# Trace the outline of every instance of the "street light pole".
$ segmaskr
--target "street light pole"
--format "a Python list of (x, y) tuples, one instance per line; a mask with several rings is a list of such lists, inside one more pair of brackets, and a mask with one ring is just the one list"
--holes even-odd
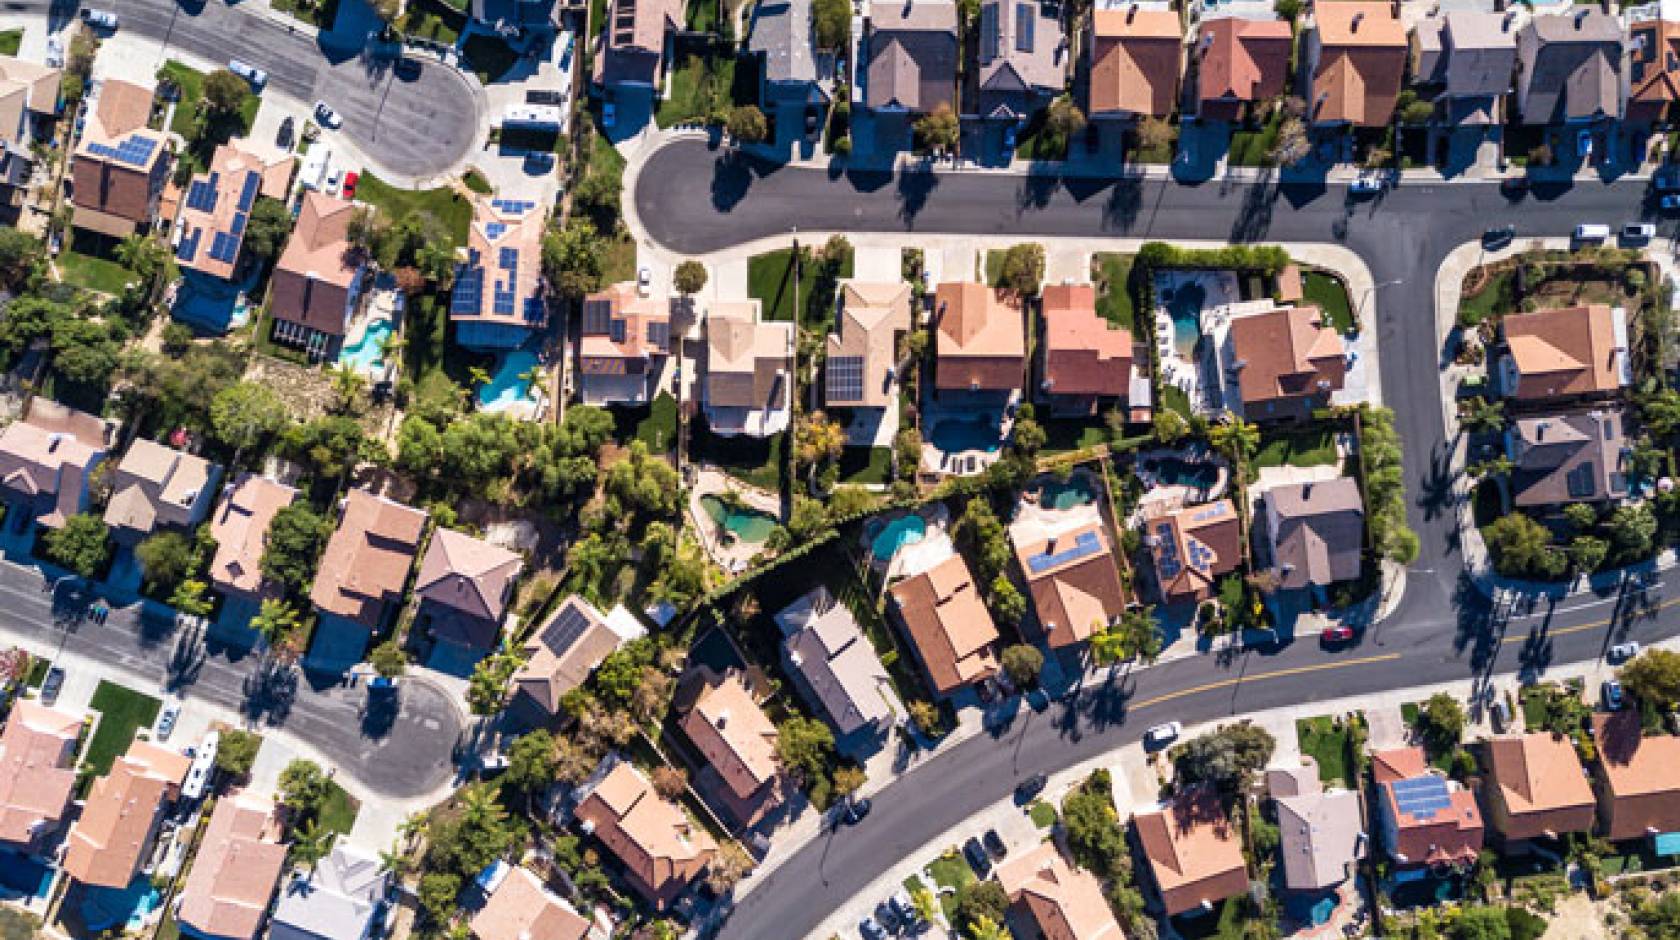
[(1360, 324), (1364, 324), (1364, 307), (1366, 303), (1375, 292), (1383, 287), (1399, 285), (1404, 281), (1398, 278), (1392, 280), (1371, 285), (1362, 294), (1356, 313), (1356, 318)]

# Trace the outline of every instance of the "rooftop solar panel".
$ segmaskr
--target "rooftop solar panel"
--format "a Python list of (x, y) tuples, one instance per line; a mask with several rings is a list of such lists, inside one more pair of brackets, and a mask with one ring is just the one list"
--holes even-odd
[(828, 364), (827, 391), (829, 399), (836, 401), (857, 401), (862, 399), (864, 359), (860, 356), (846, 356), (832, 358)]
[(254, 172), (247, 172), (239, 198), (238, 209), (242, 212), (247, 212), (251, 209), (261, 183), (261, 176)]
[(499, 250), (498, 263), (501, 268), (510, 272), (516, 271), (519, 263), (519, 253), (517, 249), (512, 247), (503, 247)]
[(487, 240), (495, 241), (503, 235), (507, 228), (506, 224), (499, 222), (491, 222), (486, 224), (485, 228)]
[(177, 260), (190, 263), (196, 255), (203, 229), (198, 229), (191, 231), (184, 235), (177, 247), (176, 254)]
[(210, 212), (214, 210), (217, 194), (212, 185), (204, 180), (195, 180), (190, 185), (186, 202), (188, 208), (195, 211)]
[(1055, 544), (1059, 550), (1053, 553), (1042, 553), (1028, 557), (1028, 567), (1032, 573), (1037, 574), (1072, 561), (1083, 559), (1100, 551), (1101, 544), (1094, 531), (1080, 532), (1071, 546), (1063, 546), (1059, 539)]
[(481, 269), (467, 268), (459, 272), (451, 294), (451, 314), (469, 314), (478, 312), (481, 305), (483, 282), (483, 273)]
[(243, 232), (249, 215), (243, 211), (235, 214), (231, 223), (229, 231), (232, 236), (236, 238), (242, 237)]

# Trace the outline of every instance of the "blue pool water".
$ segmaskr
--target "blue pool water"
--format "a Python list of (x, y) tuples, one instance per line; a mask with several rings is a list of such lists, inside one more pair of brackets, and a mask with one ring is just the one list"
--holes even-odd
[(1209, 462), (1192, 462), (1173, 458), (1147, 459), (1143, 465), (1143, 469), (1154, 474), (1158, 480), (1165, 484), (1205, 488), (1210, 487), (1218, 481), (1219, 467)]
[(926, 522), (920, 515), (909, 514), (884, 522), (876, 522), (870, 537), (871, 552), (876, 559), (883, 562), (890, 560), (903, 547), (918, 542), (925, 536)]
[(386, 344), (394, 328), (391, 319), (382, 319), (369, 323), (356, 343), (343, 347), (339, 359), (340, 364), (359, 372), (373, 372), (382, 371), (384, 367), (383, 355)]
[(933, 424), (929, 440), (940, 450), (949, 454), (971, 451), (995, 452), (1001, 448), (1001, 432), (997, 422), (983, 416), (967, 418), (939, 420)]
[(22, 855), (10, 852), (0, 852), (0, 887), (27, 898), (43, 898), (50, 891), (53, 880), (52, 870), (46, 865), (33, 861)]
[(494, 411), (504, 409), (526, 398), (531, 384), (519, 377), (538, 364), (538, 357), (534, 351), (521, 348), (502, 355), (489, 381), (480, 387), (477, 394), (479, 406), (482, 410)]
[(1052, 481), (1041, 484), (1038, 488), (1039, 504), (1044, 508), (1056, 510), (1064, 510), (1090, 504), (1096, 501), (1097, 493), (1088, 476), (1084, 474), (1071, 476), (1066, 482)]
[(116, 927), (127, 930), (136, 930), (143, 926), (147, 916), (160, 905), (162, 898), (146, 876), (138, 875), (125, 889), (86, 888), (80, 910), (85, 924), (92, 932), (101, 932)]
[(1206, 299), (1206, 289), (1200, 283), (1190, 282), (1175, 286), (1171, 299), (1165, 303), (1174, 325), (1174, 346), (1181, 356), (1188, 358), (1192, 356), (1201, 334), (1199, 312)]

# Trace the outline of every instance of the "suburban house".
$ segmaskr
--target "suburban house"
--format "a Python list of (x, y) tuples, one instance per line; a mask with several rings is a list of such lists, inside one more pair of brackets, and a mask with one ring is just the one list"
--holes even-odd
[(1226, 814), (1217, 793), (1208, 787), (1195, 787), (1132, 817), (1138, 843), (1146, 859), (1165, 912), (1170, 917), (1209, 907), (1225, 899), (1245, 893), (1250, 888), (1240, 835)]
[(256, 940), (287, 860), (287, 846), (280, 841), (283, 829), (276, 804), (271, 800), (240, 789), (219, 797), (208, 819), (193, 866), (186, 878), (176, 916), (183, 934), (203, 940)]
[(1507, 484), (1514, 504), (1520, 507), (1547, 506), (1573, 502), (1601, 502), (1619, 500), (1628, 496), (1628, 465), (1632, 448), (1626, 436), (1627, 416), (1620, 405), (1610, 405), (1596, 409), (1520, 418), (1509, 425), (1504, 433), (1507, 456), (1512, 465)]
[(1358, 1), (1315, 4), (1306, 50), (1306, 67), (1312, 78), (1307, 110), (1309, 122), (1315, 125), (1345, 125), (1357, 127), (1381, 127), (1387, 125), (1395, 110), (1410, 55), (1408, 35), (1395, 3)]
[(886, 410), (898, 408), (899, 376), (898, 372), (899, 340), (914, 327), (911, 286), (904, 282), (865, 282), (850, 280), (842, 283), (837, 293), (835, 331), (826, 337), (824, 399), (827, 407), (875, 411), (878, 422)]
[(634, 92), (655, 97), (664, 86), (673, 48), (675, 33), (684, 26), (684, 7), (680, 0), (611, 0), (600, 52), (595, 58), (593, 79), (595, 83), (613, 93)]
[(1218, 578), (1237, 570), (1242, 560), (1242, 540), (1240, 523), (1231, 500), (1223, 500), (1166, 511), (1144, 520), (1143, 543), (1149, 550), (1159, 597), (1165, 603), (1199, 602), (1212, 596)]
[(13, 511), (25, 513), (39, 525), (58, 529), (71, 516), (85, 511), (89, 504), (89, 479), (106, 453), (108, 426), (103, 419), (37, 396), (30, 401), (26, 416), (0, 430), (0, 496)]
[(470, 671), (471, 666), (498, 646), (502, 622), (524, 564), (523, 557), (507, 549), (441, 526), (434, 531), (420, 565), (413, 592), (419, 602), (414, 625), (426, 631), (438, 644), (431, 654), (432, 667), (451, 673)]
[(455, 281), (450, 297), (450, 321), (455, 327), (456, 342), (469, 349), (513, 349), (522, 345), (547, 324), (547, 310), (541, 266), (541, 245), (547, 214), (532, 201), (479, 198), (475, 202), (465, 261), (457, 265)]
[(349, 244), (349, 225), (356, 211), (352, 203), (309, 189), (304, 195), (295, 227), (271, 275), (269, 311), (274, 322), (272, 338), (275, 342), (303, 349), (313, 360), (336, 359), (361, 297), (365, 267), (361, 254)]
[(646, 634), (640, 622), (621, 607), (614, 610), (611, 615), (604, 615), (585, 599), (575, 594), (566, 598), (523, 645), (524, 661), (512, 678), (513, 706), (534, 709), (540, 721), (550, 719), (561, 714), (561, 701), (565, 694), (583, 683), (608, 655), (627, 642)]
[(1677, 12), (1667, 3), (1657, 5), (1650, 15), (1640, 16), (1641, 10), (1629, 10), (1628, 62), (1630, 86), (1626, 112), (1627, 121), (1647, 124), (1672, 121), (1676, 117), (1675, 106), (1680, 100), (1680, 23), (1662, 14)]
[(664, 911), (709, 864), (718, 847), (706, 830), (692, 822), (683, 808), (658, 796), (650, 781), (629, 762), (608, 760), (609, 766), (579, 788), (575, 814), (605, 849), (621, 863), (627, 882), (658, 910)]
[(646, 405), (654, 399), (660, 384), (660, 377), (672, 348), (670, 300), (643, 296), (634, 281), (624, 281), (584, 297), (577, 380), (579, 399), (589, 405)]
[[(285, 201), (295, 164), (291, 155), (275, 152), (257, 153), (250, 141), (217, 145), (208, 170), (192, 177), (173, 230), (174, 258), (189, 280), (199, 277), (222, 281), (232, 281), (236, 273), (246, 228), (258, 195)], [(208, 331), (223, 332), (230, 326), (226, 318), (214, 321), (194, 319), (199, 306), (177, 305), (174, 315)], [(214, 305), (231, 317), (232, 305)]]
[(1089, 79), (1085, 112), (1089, 119), (1128, 121), (1149, 117), (1166, 118), (1176, 110), (1185, 55), (1183, 47), (1184, 32), (1179, 13), (1163, 2), (1126, 2), (1122, 0), (1103, 0), (1092, 9), (1087, 40)]
[(1317, 763), (1308, 758), (1294, 768), (1267, 770), (1267, 786), (1274, 800), (1280, 837), (1279, 852), (1283, 862), (1285, 888), (1295, 891), (1319, 891), (1336, 887), (1356, 874), (1358, 863), (1367, 853), (1369, 840), (1364, 827), (1359, 792), (1336, 787), (1325, 791), (1319, 777)]
[(1506, 844), (1541, 838), (1559, 838), (1566, 833), (1591, 831), (1594, 824), (1597, 800), (1570, 737), (1543, 731), (1513, 736), (1497, 737), (1487, 743), (1484, 795), (1488, 823)]
[(1150, 421), (1151, 390), (1147, 372), (1148, 355), (1138, 356), (1131, 330), (1114, 326), (1097, 313), (1094, 286), (1087, 284), (1060, 284), (1043, 287), (1041, 300), (1042, 334), (1038, 399), (1048, 402), (1053, 415), (1090, 416), (1109, 404), (1124, 407), (1128, 421)]
[(1241, 121), (1255, 106), (1283, 95), (1287, 87), (1294, 34), (1290, 23), (1280, 18), (1254, 18), (1230, 16), (1217, 16), (1202, 21), (1196, 43), (1191, 53), (1196, 69), (1197, 116), (1204, 120)]
[(0, 740), (0, 847), (30, 855), (38, 854), (64, 821), (76, 783), (75, 753), (86, 722), (79, 716), (59, 711), (20, 696), (13, 704)]
[(93, 782), (80, 816), (68, 840), (62, 866), (66, 874), (87, 886), (126, 889), (150, 854), (159, 825), (167, 809), (179, 796), (180, 788), (190, 768), (191, 759), (153, 743), (136, 739), (131, 742), (125, 754), (115, 759), (109, 772)]
[(758, 300), (714, 303), (705, 321), (706, 355), (703, 402), (707, 424), (711, 432), (726, 436), (768, 437), (787, 428), (791, 421), (795, 358), (796, 326), (791, 322), (763, 322)]
[(1483, 845), (1484, 826), (1474, 793), (1430, 767), (1422, 747), (1408, 747), (1372, 752), (1372, 775), (1378, 791), (1378, 821), (1387, 853), (1396, 864), (1408, 867), (1449, 867), (1466, 868), (1474, 864)]
[(61, 69), (23, 60), (10, 56), (0, 56), (0, 213), (14, 221), (26, 198), (36, 161), (31, 145), (49, 131), (45, 124), (57, 116), (60, 104)]
[(783, 634), (782, 659), (787, 671), (808, 701), (817, 707), (841, 739), (861, 734), (880, 739), (907, 711), (895, 692), (886, 669), (846, 605), (838, 602), (825, 587), (817, 586), (774, 616)]
[(832, 55), (817, 52), (811, 0), (768, 0), (754, 6), (746, 50), (759, 58), (759, 99), (766, 115), (778, 115), (778, 120), (803, 131), (802, 122), (806, 109), (821, 109), (830, 102), (823, 81), (833, 73)]
[(1219, 349), (1225, 406), (1245, 419), (1257, 423), (1303, 421), (1311, 417), (1314, 410), (1330, 406), (1333, 393), (1344, 388), (1347, 367), (1342, 338), (1315, 305), (1278, 307), (1233, 315), (1228, 322), (1215, 328), (1215, 346)]
[(1063, 92), (1067, 82), (1070, 51), (1061, 23), (1061, 5), (1043, 0), (981, 0), (978, 17), (978, 69), (975, 75), (975, 92), (972, 98), (965, 94), (965, 113), (986, 121), (1023, 123)]
[(469, 8), (472, 20), (482, 24), (499, 37), (513, 45), (522, 40), (537, 42), (552, 38), (562, 26), (562, 14), (567, 5), (557, 0), (471, 0)]
[(891, 3), (871, 4), (858, 54), (864, 107), (873, 113), (879, 125), (875, 139), (885, 144), (902, 142), (915, 118), (938, 110), (942, 106), (955, 108), (959, 58), (957, 6), (952, 1), (930, 0), (911, 4)]
[(949, 696), (970, 685), (993, 676), (1000, 668), (992, 646), (1000, 636), (962, 557), (953, 551), (948, 557), (892, 585), (888, 591), (895, 612), (937, 695)]
[(1473, 9), (1458, 9), (1443, 13), (1438, 12), (1419, 20), (1413, 35), (1414, 81), (1441, 89), (1437, 101), (1444, 101), (1445, 121), (1454, 126), (1491, 126), (1504, 123), (1503, 100), (1511, 90), (1516, 60), (1516, 12)]
[(1280, 590), (1314, 589), (1319, 593), (1331, 584), (1359, 579), (1365, 536), (1364, 510), (1358, 483), (1352, 478), (1340, 477), (1329, 480), (1275, 485), (1266, 489), (1262, 495), (1273, 572), (1277, 575)]
[(402, 595), (428, 519), (427, 513), (360, 489), (351, 489), (343, 499), (340, 519), (325, 548), (312, 586), (311, 601), (322, 615), (311, 646), (310, 657), (326, 667), (345, 667), (360, 661), (369, 637), (383, 627), (390, 612)]
[(938, 393), (977, 393), (989, 396), (1014, 396), (1023, 388), (1026, 377), (1026, 353), (1024, 315), (1020, 302), (1004, 290), (972, 282), (950, 282), (939, 284), (935, 296), (935, 388)]
[(549, 891), (538, 876), (529, 869), (497, 859), (490, 868), (488, 882), (482, 884), (486, 897), (485, 904), (470, 918), (469, 929), (474, 940), (585, 940), (592, 925), (569, 902)]
[(378, 926), (391, 881), (391, 874), (384, 870), (377, 856), (366, 854), (341, 839), (336, 842), (331, 853), (315, 865), (298, 871), (281, 893), (271, 918), (270, 940), (369, 940)]
[(145, 438), (136, 438), (110, 477), (111, 495), (103, 518), (118, 543), (133, 545), (159, 529), (187, 530), (195, 527), (207, 517), (220, 482), (222, 468), (196, 455), (173, 449)]
[(702, 664), (688, 675), (677, 699), (687, 705), (680, 722), (684, 733), (706, 762), (695, 781), (709, 794), (722, 797), (717, 801), (740, 825), (752, 826), (783, 801), (783, 780), (776, 752), (777, 731), (740, 672), (719, 674)]
[(1598, 759), (1594, 764), (1600, 833), (1613, 842), (1650, 840), (1658, 855), (1672, 855), (1680, 836), (1680, 775), (1674, 772), (1680, 765), (1680, 737), (1666, 734), (1642, 735), (1640, 709), (1630, 708), (1593, 715), (1594, 738), (1598, 749)]
[(1528, 125), (1575, 124), (1620, 120), (1624, 113), (1627, 89), (1623, 71), (1624, 33), (1618, 18), (1595, 7), (1582, 5), (1567, 13), (1534, 16), (1518, 34), (1516, 104), (1521, 122)]
[(261, 575), (261, 560), (266, 549), (268, 528), (276, 514), (297, 499), (297, 489), (254, 474), (242, 472), (224, 492), (221, 503), (211, 517), (211, 534), (216, 544), (216, 551), (210, 566), (211, 587), (223, 594), (256, 601), (271, 594), (274, 586)]
[(71, 165), (73, 226), (118, 239), (150, 229), (169, 178), (171, 162), (165, 134), (148, 127), (153, 101), (152, 89), (117, 79), (105, 79), (96, 84), (96, 97), (85, 106), (85, 125)]
[(1117, 620), (1125, 608), (1127, 597), (1113, 552), (1113, 546), (1098, 508), (1093, 504), (1073, 510), (1017, 519), (1008, 527), (1016, 558), (1029, 590), (1035, 615), (1023, 628), (1028, 639), (1043, 640), (1052, 650), (1078, 646)]
[(1554, 400), (1612, 397), (1633, 383), (1625, 309), (1598, 303), (1506, 315), (1500, 324), (1507, 352), (1499, 358), (1497, 373), (1502, 392), (1520, 403)]
[(1124, 934), (1106, 900), (1100, 880), (1093, 874), (1070, 865), (1053, 840), (1045, 840), (1035, 847), (998, 865), (995, 874), (1014, 908), (1024, 913), (1038, 928), (1045, 940), (1124, 940)]

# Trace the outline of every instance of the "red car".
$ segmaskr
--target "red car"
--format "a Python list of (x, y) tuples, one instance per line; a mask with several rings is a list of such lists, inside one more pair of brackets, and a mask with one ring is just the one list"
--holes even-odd
[(357, 183), (359, 179), (358, 174), (352, 171), (345, 174), (342, 187), (342, 193), (343, 197), (346, 201), (350, 201), (354, 199)]
[(1321, 641), (1326, 644), (1335, 644), (1351, 641), (1355, 635), (1353, 628), (1344, 625), (1329, 627), (1323, 630), (1321, 634)]

